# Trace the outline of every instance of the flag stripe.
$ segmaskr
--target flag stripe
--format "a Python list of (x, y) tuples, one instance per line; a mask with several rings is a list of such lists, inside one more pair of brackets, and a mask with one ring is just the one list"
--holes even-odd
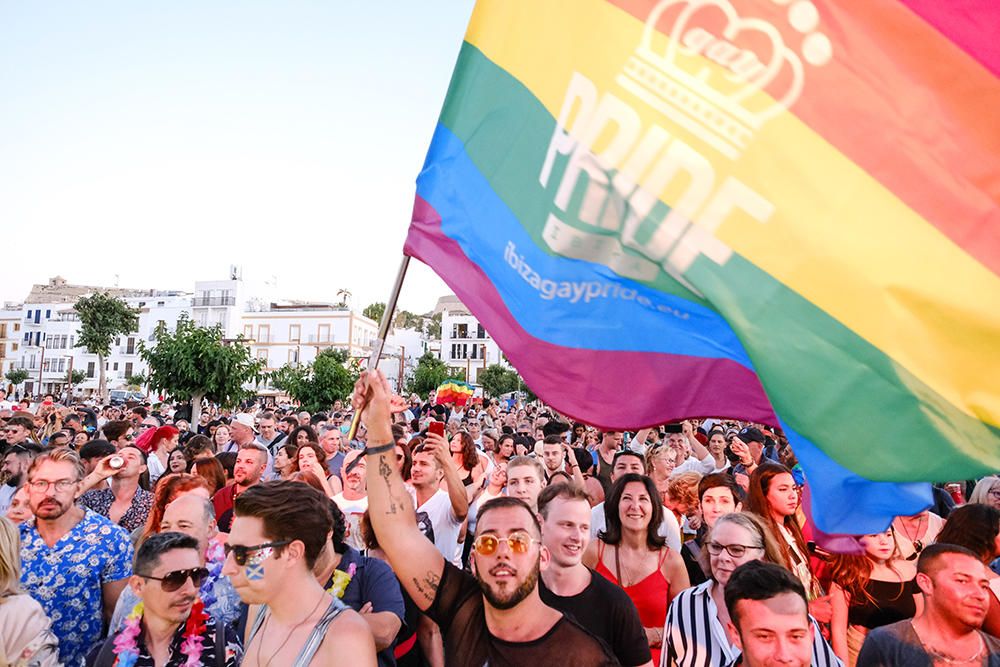
[[(960, 409), (994, 424), (1000, 423), (1000, 390), (982, 392), (984, 360), (994, 359), (995, 340), (1000, 332), (1000, 310), (984, 308), (985, 303), (1000, 303), (1000, 280), (949, 241), (875, 181), (790, 114), (772, 120), (761, 133), (772, 136), (757, 138), (736, 166), (724, 167), (775, 202), (777, 211), (766, 223), (766, 234), (757, 221), (729, 220), (716, 233), (726, 244), (880, 348)], [(568, 29), (552, 32), (546, 27), (518, 24), (519, 40), (505, 40), (502, 28), (482, 37), (475, 27), (475, 17), (469, 34), (487, 48), (483, 53), (540, 99), (552, 118), (557, 115), (573, 71), (582, 71), (595, 82), (598, 90), (612, 90), (621, 63), (584, 43), (571, 41)], [(591, 5), (583, 1), (571, 21), (591, 21), (594, 25), (574, 26), (586, 34), (600, 26), (610, 28), (601, 35), (610, 50), (632, 45), (641, 24), (611, 7), (612, 14), (583, 10)], [(492, 9), (502, 15), (499, 21), (532, 18), (513, 12), (516, 2)], [(659, 115), (640, 105), (634, 105), (646, 128), (659, 120)], [(763, 177), (776, 170), (786, 175), (781, 179)], [(1000, 384), (1000, 373), (995, 373), (987, 382)], [(845, 188), (856, 196), (844, 198)], [(800, 149), (793, 153), (786, 148), (790, 145)], [(798, 249), (790, 258), (787, 248)], [(468, 97), (462, 103), (477, 104)], [(716, 183), (727, 174), (718, 173)]]
[(1000, 42), (996, 39), (1000, 32), (1000, 4), (993, 0), (949, 0), (945, 2), (938, 0), (901, 0), (904, 4), (978, 61), (995, 75), (1000, 77)]
[[(862, 423), (888, 441), (907, 442), (914, 456), (902, 470), (890, 448), (873, 448), (867, 440), (851, 438), (839, 443), (835, 458), (875, 479), (946, 479), (957, 470), (1000, 468), (1000, 454), (989, 444), (997, 441), (998, 432), (961, 412), (873, 346), (737, 255), (724, 268), (733, 296), (723, 299), (729, 321), (744, 335), (744, 341), (760, 349), (760, 373), (775, 390), (776, 408), (796, 429), (810, 423), (823, 432), (836, 433), (847, 423)], [(439, 126), (428, 163), (449, 165), (442, 183), (437, 168), (428, 168), (420, 178), (419, 193), (436, 192), (434, 205), (447, 212), (445, 226), (476, 264), (485, 268), (496, 285), (509, 284), (497, 264), (500, 251), (489, 244), (506, 242), (519, 219), (534, 246), (547, 248), (542, 236), (552, 195), (538, 184), (535, 167), (543, 158), (545, 137), (550, 137), (555, 121), (523, 87), (488, 61), (473, 47), (464, 48), (452, 91), (464, 101), (460, 115), (447, 104), (441, 119), (452, 128), (446, 133)], [(722, 280), (721, 270), (708, 260), (696, 262), (691, 271), (703, 283), (722, 293), (712, 283)], [(941, 448), (949, 441), (957, 451), (953, 466), (941, 465)], [(621, 349), (629, 340), (614, 322)], [(480, 224), (463, 228), (463, 219), (471, 216)], [(487, 112), (502, 100), (503, 113)], [(451, 130), (464, 146), (452, 147)], [(493, 230), (485, 238), (475, 233), (483, 227)], [(589, 346), (595, 337), (589, 330), (583, 339)], [(476, 181), (489, 173), (489, 187)], [(541, 318), (563, 325), (562, 317)], [(606, 322), (605, 316), (591, 317), (594, 323)], [(543, 339), (548, 335), (544, 329), (533, 331)], [(534, 258), (531, 262), (540, 267), (545, 260)], [(491, 201), (495, 191), (502, 203)], [(527, 242), (517, 244), (523, 254)], [(466, 151), (474, 168), (466, 164)], [(634, 282), (618, 278), (624, 286)]]
[[(485, 326), (533, 391), (546, 395), (548, 403), (567, 416), (607, 429), (635, 428), (693, 416), (738, 415), (764, 424), (774, 424), (777, 420), (753, 371), (733, 361), (670, 354), (623, 351), (599, 351), (555, 345), (536, 338), (522, 328), (480, 265), (470, 260), (459, 245), (442, 232), (440, 215), (418, 195), (404, 251), (432, 266)], [(619, 391), (623, 385), (649, 387), (640, 401), (631, 401)], [(622, 401), (629, 401), (629, 410), (622, 410)]]
[[(1000, 185), (996, 173), (996, 157), (1000, 152), (1000, 133), (996, 129), (996, 109), (1000, 107), (1000, 82), (951, 41), (901, 5), (881, 2), (840, 3), (820, 0), (820, 28), (831, 41), (834, 60), (821, 67), (807, 68), (804, 92), (790, 111), (848, 157), (995, 274), (1000, 273)], [(774, 2), (755, 2), (755, 14), (769, 18), (795, 44), (801, 37), (789, 28), (785, 16), (790, 8)], [(653, 4), (648, 0), (610, 0), (638, 21), (645, 21)], [(900, 108), (919, 109), (919, 115), (899, 122)], [(932, 1), (951, 18), (951, 4)], [(990, 35), (979, 26), (979, 36)]]

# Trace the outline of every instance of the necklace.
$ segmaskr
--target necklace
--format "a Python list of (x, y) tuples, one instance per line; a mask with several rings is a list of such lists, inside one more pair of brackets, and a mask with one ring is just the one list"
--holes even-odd
[(927, 518), (926, 514), (922, 514), (918, 520), (915, 535), (913, 536), (910, 535), (903, 518), (899, 518), (899, 524), (905, 537), (913, 543), (914, 553), (907, 558), (908, 562), (914, 560), (918, 557), (922, 550), (924, 545), (920, 539), (918, 539), (921, 534), (921, 528), (923, 521)]
[[(268, 667), (276, 656), (285, 646), (294, 632), (306, 622), (315, 612), (323, 601), (326, 595), (324, 590), (324, 593), (311, 611), (297, 624), (289, 630), (287, 635), (284, 640), (272, 654), (264, 665)], [(264, 627), (261, 628), (261, 640), (258, 646), (258, 656), (260, 655), (263, 645), (263, 636), (267, 625), (271, 617), (270, 613), (264, 623)]]
[(966, 659), (957, 658), (944, 654), (928, 646), (916, 631), (911, 621), (911, 626), (923, 649), (936, 660), (940, 660), (946, 663), (958, 665), (966, 664), (972, 662), (981, 658), (986, 649), (986, 645), (981, 633), (976, 633), (980, 641), (980, 645), (975, 654)]

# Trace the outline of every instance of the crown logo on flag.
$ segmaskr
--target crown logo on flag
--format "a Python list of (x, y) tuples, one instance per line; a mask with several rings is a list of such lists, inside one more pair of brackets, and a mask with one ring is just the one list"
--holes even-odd
[(780, 5), (788, 5), (788, 23), (803, 36), (797, 52), (786, 44), (781, 32), (769, 21), (751, 16), (741, 16), (728, 0), (661, 0), (649, 14), (640, 43), (617, 78), (621, 86), (730, 159), (736, 159), (749, 144), (755, 132), (767, 122), (791, 107), (801, 94), (805, 78), (803, 61), (814, 66), (822, 66), (832, 58), (830, 39), (817, 30), (820, 16), (810, 0), (770, 0)]

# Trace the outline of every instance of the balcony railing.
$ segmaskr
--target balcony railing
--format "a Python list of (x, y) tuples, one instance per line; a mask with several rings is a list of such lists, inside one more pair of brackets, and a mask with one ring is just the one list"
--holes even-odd
[(223, 297), (195, 297), (191, 299), (191, 305), (194, 307), (232, 306), (235, 305), (235, 297), (229, 296), (225, 296)]
[(308, 343), (321, 344), (332, 344), (335, 342), (332, 335), (321, 336), (317, 335), (308, 335)]

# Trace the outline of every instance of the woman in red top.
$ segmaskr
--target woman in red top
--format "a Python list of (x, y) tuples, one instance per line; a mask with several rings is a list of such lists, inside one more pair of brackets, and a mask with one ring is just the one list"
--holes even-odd
[(620, 477), (611, 488), (605, 503), (606, 529), (598, 534), (598, 540), (590, 542), (583, 562), (612, 582), (622, 587), (636, 606), (650, 646), (653, 664), (658, 665), (668, 605), (676, 594), (690, 585), (685, 565), (680, 555), (666, 546), (664, 538), (658, 534), (663, 511), (655, 485), (649, 477), (630, 472)]

